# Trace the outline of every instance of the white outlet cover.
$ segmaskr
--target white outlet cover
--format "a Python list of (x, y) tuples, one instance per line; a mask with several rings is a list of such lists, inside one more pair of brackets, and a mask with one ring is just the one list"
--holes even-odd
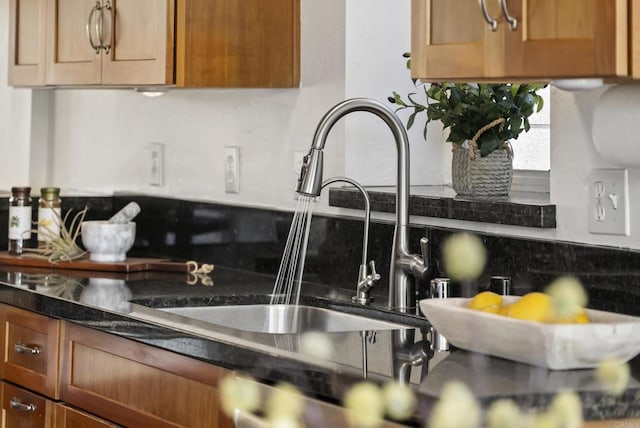
[(158, 187), (163, 186), (164, 182), (164, 143), (156, 142), (152, 142), (150, 145), (150, 156), (149, 175), (150, 185)]
[(239, 193), (240, 186), (239, 183), (240, 178), (239, 173), (240, 151), (238, 146), (226, 146), (224, 153), (224, 167), (225, 193)]
[[(589, 231), (595, 234), (630, 235), (630, 227), (628, 169), (596, 169), (591, 171), (588, 178), (589, 201), (588, 214)], [(602, 191), (602, 196), (598, 195)]]

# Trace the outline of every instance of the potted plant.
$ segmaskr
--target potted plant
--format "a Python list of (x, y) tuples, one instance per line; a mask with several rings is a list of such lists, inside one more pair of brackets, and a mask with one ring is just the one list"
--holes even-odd
[(426, 140), (428, 122), (439, 119), (448, 133), (446, 141), (453, 143), (452, 179), (454, 188), (459, 195), (508, 195), (511, 186), (513, 153), (509, 141), (517, 139), (522, 132), (530, 129), (529, 117), (543, 108), (543, 98), (536, 92), (547, 85), (524, 83), (482, 83), (478, 84), (446, 82), (427, 84), (414, 80), (415, 87), (424, 94), (426, 102), (417, 101), (418, 92), (409, 93), (405, 99), (395, 91), (389, 101), (397, 105), (397, 110), (407, 109), (412, 110), (406, 125), (408, 130), (414, 125), (417, 118), (423, 113), (426, 117), (423, 134)]

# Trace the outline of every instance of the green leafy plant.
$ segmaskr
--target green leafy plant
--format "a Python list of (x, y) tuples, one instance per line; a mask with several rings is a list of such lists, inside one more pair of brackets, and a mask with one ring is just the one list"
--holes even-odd
[(43, 233), (46, 238), (46, 245), (40, 248), (26, 248), (22, 251), (34, 253), (33, 257), (45, 259), (54, 264), (63, 261), (72, 261), (84, 256), (87, 252), (77, 244), (77, 240), (80, 236), (81, 232), (81, 226), (87, 211), (87, 207), (75, 214), (68, 228), (67, 221), (71, 213), (70, 209), (63, 218), (55, 211), (54, 212), (60, 225), (60, 234), (54, 233), (45, 225), (40, 231), (32, 229), (32, 233)]
[[(411, 110), (406, 126), (409, 130), (423, 112), (426, 116), (423, 134), (426, 140), (427, 124), (434, 120), (441, 121), (445, 129), (450, 130), (446, 141), (462, 146), (467, 141), (474, 139), (483, 156), (503, 147), (506, 141), (517, 139), (521, 132), (530, 130), (529, 116), (543, 108), (544, 102), (538, 91), (546, 86), (545, 84), (517, 83), (501, 83), (503, 84), (443, 82), (427, 84), (414, 79), (413, 83), (417, 90), (404, 97), (394, 91), (392, 96), (388, 98), (389, 102), (398, 105), (397, 111), (406, 109)], [(417, 100), (425, 97), (425, 102)], [(411, 58), (408, 53), (404, 57)], [(410, 65), (409, 58), (406, 66)]]

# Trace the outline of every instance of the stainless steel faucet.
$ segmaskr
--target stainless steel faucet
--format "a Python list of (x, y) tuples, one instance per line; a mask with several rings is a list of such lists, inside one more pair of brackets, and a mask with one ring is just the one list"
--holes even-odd
[(361, 98), (356, 98), (340, 102), (326, 113), (317, 126), (309, 153), (305, 157), (296, 189), (298, 193), (311, 196), (319, 196), (321, 191), (323, 163), (323, 152), (328, 134), (338, 120), (351, 112), (362, 111), (375, 114), (387, 124), (391, 131), (396, 144), (397, 153), (396, 220), (394, 240), (390, 265), (389, 290), (389, 308), (408, 313), (415, 310), (416, 305), (415, 284), (415, 277), (422, 278), (427, 276), (430, 270), (428, 265), (426, 237), (421, 240), (422, 256), (411, 254), (408, 247), (409, 225), (409, 141), (403, 124), (392, 110), (376, 100)]
[(323, 182), (321, 187), (323, 188), (330, 184), (337, 182), (342, 182), (350, 184), (360, 191), (363, 197), (365, 205), (364, 227), (362, 247), (362, 257), (358, 275), (358, 280), (356, 290), (356, 295), (351, 298), (353, 302), (365, 305), (371, 302), (373, 298), (369, 296), (369, 291), (377, 284), (380, 279), (380, 275), (376, 271), (374, 259), (367, 263), (368, 242), (368, 238), (370, 219), (370, 199), (365, 189), (356, 181), (347, 177), (338, 176), (328, 179)]

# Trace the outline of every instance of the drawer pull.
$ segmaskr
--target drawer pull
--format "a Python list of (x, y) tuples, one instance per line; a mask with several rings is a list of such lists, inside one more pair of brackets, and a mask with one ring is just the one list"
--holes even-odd
[(21, 402), (19, 398), (15, 397), (13, 397), (9, 402), (11, 409), (18, 411), (25, 412), (33, 412), (36, 410), (36, 406), (33, 404), (26, 404)]
[(40, 347), (36, 345), (31, 345), (33, 346), (26, 345), (21, 342), (17, 342), (14, 346), (15, 352), (18, 353), (28, 353), (32, 355), (39, 355), (41, 351)]

